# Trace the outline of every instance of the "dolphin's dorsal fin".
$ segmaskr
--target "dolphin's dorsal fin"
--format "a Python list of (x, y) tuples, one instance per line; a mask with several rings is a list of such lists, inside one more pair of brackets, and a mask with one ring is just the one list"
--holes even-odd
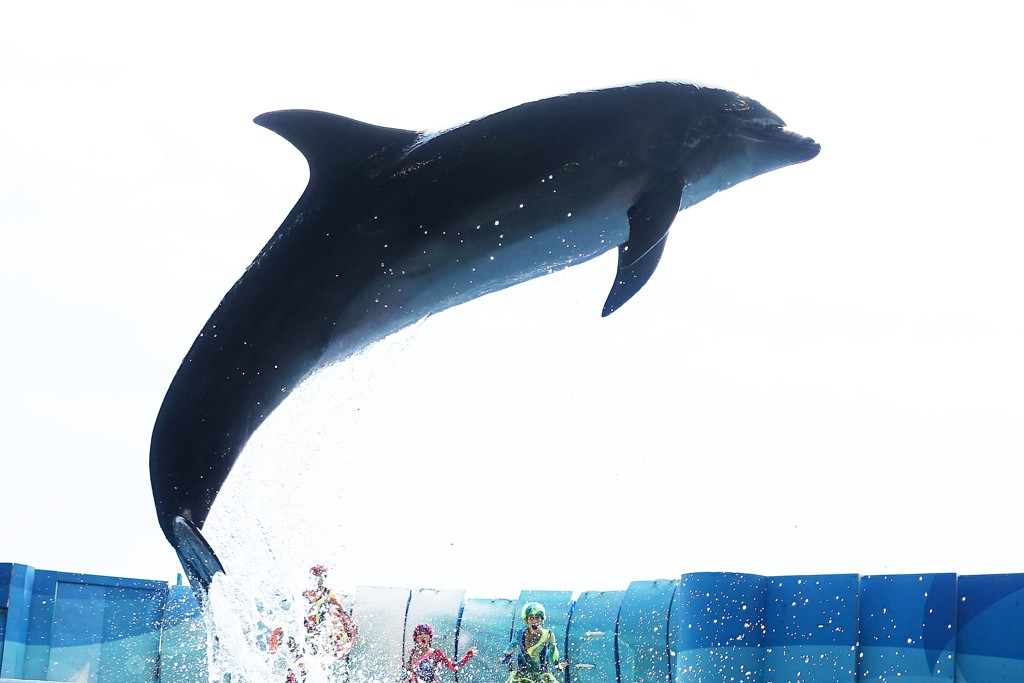
[(277, 133), (294, 145), (306, 158), (310, 168), (311, 181), (323, 175), (334, 175), (340, 172), (353, 171), (366, 165), (412, 145), (420, 136), (420, 132), (376, 126), (333, 114), (310, 110), (282, 110), (259, 115), (254, 122)]
[(641, 289), (653, 274), (661, 258), (668, 232), (679, 210), (683, 186), (683, 182), (672, 182), (657, 187), (643, 194), (628, 211), (629, 229), (629, 239), (619, 246), (618, 268), (616, 278), (604, 305), (602, 316), (607, 316), (619, 308)]

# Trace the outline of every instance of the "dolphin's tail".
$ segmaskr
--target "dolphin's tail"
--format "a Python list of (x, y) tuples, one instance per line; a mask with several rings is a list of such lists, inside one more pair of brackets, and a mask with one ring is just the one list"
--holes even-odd
[(196, 526), (189, 520), (181, 516), (176, 516), (173, 521), (174, 547), (198, 600), (202, 603), (216, 574), (225, 573), (223, 566), (210, 545)]

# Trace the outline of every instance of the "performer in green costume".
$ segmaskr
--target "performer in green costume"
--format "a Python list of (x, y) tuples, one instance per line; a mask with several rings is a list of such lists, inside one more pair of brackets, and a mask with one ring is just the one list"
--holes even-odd
[(545, 613), (544, 605), (537, 602), (529, 602), (522, 608), (522, 618), (526, 626), (515, 631), (512, 639), (505, 651), (503, 661), (510, 667), (510, 674), (506, 683), (558, 683), (552, 669), (563, 670), (568, 666), (567, 660), (561, 660), (554, 631), (543, 628)]

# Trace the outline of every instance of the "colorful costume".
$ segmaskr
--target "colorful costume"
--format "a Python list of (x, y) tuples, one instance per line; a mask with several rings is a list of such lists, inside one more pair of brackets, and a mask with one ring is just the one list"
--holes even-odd
[[(535, 629), (528, 627), (516, 631), (506, 650), (506, 655), (503, 661), (510, 667), (510, 674), (506, 683), (557, 683), (557, 679), (552, 671), (558, 667), (560, 656), (554, 632), (539, 626)], [(529, 617), (534, 616), (539, 617), (541, 623), (545, 616), (544, 606), (535, 602), (525, 604), (522, 611), (523, 621), (529, 624)], [(527, 645), (528, 635), (532, 633), (540, 635), (531, 646)]]
[(523, 628), (516, 631), (507, 649), (515, 652), (506, 658), (506, 663), (510, 664), (511, 672), (506, 683), (553, 683), (557, 680), (552, 671), (558, 664), (560, 656), (555, 637), (551, 630), (540, 628), (540, 639), (533, 645), (527, 648), (526, 639), (528, 629)]
[[(269, 639), (269, 652), (276, 653), (285, 645), (295, 665), (287, 670), (286, 683), (299, 683), (306, 678), (306, 656), (320, 656), (321, 666), (329, 665), (337, 680), (347, 679), (346, 659), (358, 634), (358, 630), (349, 612), (345, 609), (332, 590), (323, 586), (322, 576), (327, 572), (321, 564), (311, 568), (311, 574), (319, 578), (317, 587), (303, 592), (310, 605), (303, 621), (306, 633), (301, 642), (289, 635), (286, 640), (284, 630), (279, 627), (272, 630)], [(321, 659), (325, 655), (333, 661), (326, 662)]]
[(330, 589), (305, 591), (306, 598), (310, 601), (310, 607), (304, 622), (307, 631), (306, 642), (312, 653), (317, 654), (323, 649), (326, 653), (333, 651), (336, 657), (343, 658), (352, 650), (357, 631), (351, 616)]
[(456, 671), (467, 663), (475, 655), (471, 649), (458, 663), (454, 662), (440, 650), (429, 646), (424, 654), (417, 658), (415, 648), (410, 653), (407, 668), (410, 675), (410, 683), (435, 683), (439, 681), (438, 670), (442, 664), (452, 671)]

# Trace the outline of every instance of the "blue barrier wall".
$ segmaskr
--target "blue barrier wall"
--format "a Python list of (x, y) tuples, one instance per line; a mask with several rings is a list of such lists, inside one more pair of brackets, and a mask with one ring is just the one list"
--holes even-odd
[[(564, 683), (699, 683), (735, 680), (747, 683), (854, 683), (865, 681), (992, 683), (1024, 681), (1024, 574), (962, 576), (942, 574), (876, 576), (832, 575), (769, 577), (737, 573), (694, 573), (670, 580), (634, 581), (624, 591), (584, 591), (573, 600), (571, 591), (522, 591), (518, 600), (466, 598), (460, 590), (359, 587), (351, 603), (361, 633), (351, 656), (352, 683), (369, 679), (400, 681), (409, 632), (415, 623), (432, 622), (438, 633), (436, 644), (456, 656), (476, 645), (480, 654), (449, 681), (501, 683), (508, 673), (498, 661), (526, 601), (538, 600), (547, 606), (546, 626), (554, 630), (570, 663)], [(8, 680), (85, 681), (92, 683), (200, 683), (207, 680), (205, 623), (189, 587), (162, 582), (37, 570), (24, 565), (0, 564), (0, 683)]]
[(203, 652), (206, 644), (205, 627), (189, 586), (170, 586), (165, 582), (38, 570), (24, 565), (0, 563), (0, 679), (126, 683), (154, 683), (161, 681), (180, 683), (198, 683), (207, 679)]

